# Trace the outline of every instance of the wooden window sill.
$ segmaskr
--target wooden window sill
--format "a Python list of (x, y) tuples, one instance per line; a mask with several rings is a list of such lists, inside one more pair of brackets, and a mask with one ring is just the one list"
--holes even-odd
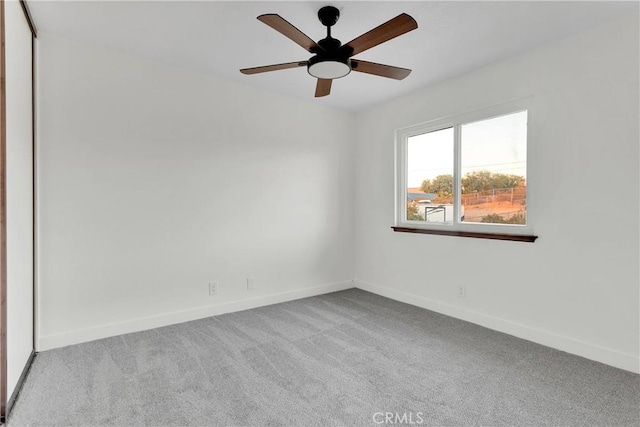
[(533, 243), (539, 236), (527, 235), (501, 234), (497, 233), (470, 232), (464, 231), (440, 230), (416, 228), (392, 226), (391, 228), (396, 232), (400, 232), (422, 234), (428, 234), (448, 236), (463, 237), (499, 240), (526, 242)]

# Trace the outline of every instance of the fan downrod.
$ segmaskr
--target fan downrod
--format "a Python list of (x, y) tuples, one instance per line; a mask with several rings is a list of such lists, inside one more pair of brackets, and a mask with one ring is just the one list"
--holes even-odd
[(331, 27), (336, 24), (339, 18), (340, 14), (339, 10), (335, 7), (331, 6), (326, 6), (319, 9), (318, 14), (319, 19), (323, 25), (327, 27), (327, 37), (318, 41), (318, 45), (323, 48), (327, 52), (335, 52), (341, 45), (340, 40), (336, 39), (331, 36)]

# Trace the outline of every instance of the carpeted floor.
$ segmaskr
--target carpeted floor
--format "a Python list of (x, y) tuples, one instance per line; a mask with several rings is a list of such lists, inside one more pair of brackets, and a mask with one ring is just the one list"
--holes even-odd
[(42, 352), (38, 355), (8, 422), (10, 427), (35, 425), (96, 426), (119, 425), (232, 426), (354, 426), (388, 424), (455, 426), (471, 425), (510, 426), (640, 426), (640, 376), (359, 290), (350, 290)]

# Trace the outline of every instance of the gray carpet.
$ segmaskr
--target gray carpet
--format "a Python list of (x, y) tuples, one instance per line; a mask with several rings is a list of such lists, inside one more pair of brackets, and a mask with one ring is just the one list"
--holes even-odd
[(640, 376), (493, 331), (472, 324), (355, 289), (42, 352), (35, 361), (9, 420), (9, 427), (49, 425), (82, 426), (132, 425), (213, 426), (335, 426), (377, 425), (389, 411), (392, 424), (452, 426), (474, 425), (539, 426), (640, 426)]

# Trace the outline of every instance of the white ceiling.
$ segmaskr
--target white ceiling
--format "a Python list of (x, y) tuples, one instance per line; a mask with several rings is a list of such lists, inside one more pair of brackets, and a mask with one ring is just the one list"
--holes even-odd
[[(70, 2), (27, 0), (38, 30), (111, 47), (143, 56), (218, 75), (223, 78), (331, 106), (354, 111), (410, 92), (623, 16), (638, 13), (638, 2), (628, 2), (514, 2), (374, 1), (280, 1), (201, 1), (197, 2), (179, 1), (74, 1)], [(358, 55), (360, 59), (413, 69), (413, 73), (402, 82), (355, 72), (334, 82), (330, 97), (314, 99), (315, 80), (302, 68), (285, 70), (249, 76), (238, 73), (240, 68), (309, 59), (310, 53), (256, 19), (259, 14), (277, 13), (315, 40), (325, 37), (325, 29), (317, 19), (317, 9), (328, 4), (338, 7), (342, 14), (331, 34), (345, 43), (403, 12), (412, 15), (418, 23), (418, 29)]]

